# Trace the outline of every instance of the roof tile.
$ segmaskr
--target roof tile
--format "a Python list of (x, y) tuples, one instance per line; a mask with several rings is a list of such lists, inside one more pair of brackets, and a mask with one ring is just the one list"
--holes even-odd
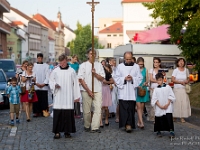
[(114, 24), (98, 32), (101, 33), (123, 33), (123, 26), (121, 22), (118, 22)]

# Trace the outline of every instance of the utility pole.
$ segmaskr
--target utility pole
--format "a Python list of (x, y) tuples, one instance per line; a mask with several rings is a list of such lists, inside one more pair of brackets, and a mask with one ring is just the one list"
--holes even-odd
[[(99, 2), (94, 2), (94, 0), (91, 1), (93, 2), (88, 2), (86, 3), (93, 7), (91, 8), (92, 16), (92, 59), (93, 57), (92, 64), (92, 68), (94, 68), (94, 60), (95, 62), (94, 53), (95, 53), (94, 50), (94, 15), (95, 7), (98, 3), (99, 5)], [(94, 94), (94, 74), (92, 74), (92, 91)]]

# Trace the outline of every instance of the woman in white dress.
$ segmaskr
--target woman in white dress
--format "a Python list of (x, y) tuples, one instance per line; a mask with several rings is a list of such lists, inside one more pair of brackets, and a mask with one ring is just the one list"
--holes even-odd
[(176, 99), (175, 103), (174, 104), (174, 111), (173, 115), (174, 117), (174, 121), (176, 120), (175, 118), (180, 118), (182, 123), (186, 122), (185, 121), (184, 118), (189, 118), (187, 117), (191, 116), (191, 110), (189, 98), (187, 92), (186, 94), (185, 86), (188, 82), (189, 84), (189, 73), (188, 69), (185, 68), (185, 64), (186, 64), (185, 60), (183, 58), (179, 58), (176, 63), (177, 67), (173, 72), (172, 75), (172, 82), (174, 82), (174, 92)]

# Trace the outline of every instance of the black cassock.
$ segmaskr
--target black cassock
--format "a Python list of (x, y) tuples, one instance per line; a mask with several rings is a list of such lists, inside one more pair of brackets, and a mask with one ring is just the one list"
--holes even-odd
[(119, 128), (124, 127), (127, 125), (130, 125), (134, 130), (135, 128), (135, 108), (136, 102), (134, 101), (129, 101), (119, 100)]

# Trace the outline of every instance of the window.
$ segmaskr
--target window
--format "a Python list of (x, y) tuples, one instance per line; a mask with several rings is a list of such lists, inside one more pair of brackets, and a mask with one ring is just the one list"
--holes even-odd
[(106, 27), (106, 24), (104, 24), (104, 27)]
[(175, 69), (176, 67), (175, 61), (178, 59), (174, 57), (160, 57), (161, 61), (161, 66), (162, 68), (171, 69)]
[(121, 34), (118, 36), (122, 37), (124, 35)]
[(116, 33), (115, 35), (114, 33), (113, 37), (117, 37)]
[(107, 35), (107, 37), (111, 37), (111, 35)]
[(107, 43), (107, 48), (111, 48), (111, 43)]

